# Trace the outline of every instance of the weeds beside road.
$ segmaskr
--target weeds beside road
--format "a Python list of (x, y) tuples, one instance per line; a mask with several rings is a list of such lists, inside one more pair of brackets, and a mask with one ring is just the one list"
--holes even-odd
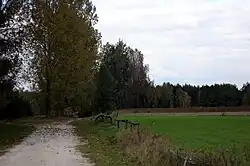
[(109, 125), (111, 124), (101, 123), (96, 124), (92, 121), (88, 120), (82, 120), (74, 123), (76, 127), (76, 131), (81, 138), (85, 141), (86, 139), (88, 143), (84, 145), (79, 145), (79, 150), (83, 153), (88, 153), (93, 162), (98, 166), (130, 166), (137, 165), (129, 159), (129, 157), (125, 156), (120, 148), (117, 138), (118, 129), (114, 126)]

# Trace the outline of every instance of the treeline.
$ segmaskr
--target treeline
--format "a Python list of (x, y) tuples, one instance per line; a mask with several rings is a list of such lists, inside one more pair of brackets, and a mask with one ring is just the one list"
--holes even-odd
[(199, 87), (199, 86), (184, 85), (182, 88), (189, 94), (192, 100), (191, 101), (191, 106), (207, 106), (211, 107), (222, 106), (235, 106), (250, 105), (250, 95), (249, 97), (250, 91), (250, 84), (246, 82), (241, 89), (238, 89), (236, 85), (228, 84), (217, 84), (209, 86), (208, 85)]
[[(1, 117), (7, 117), (4, 115), (21, 115), (16, 117), (31, 115), (30, 108), (32, 108), (34, 114), (41, 113), (47, 116), (56, 115), (63, 115), (65, 109), (70, 107), (74, 111), (79, 111), (81, 116), (86, 116), (101, 112), (124, 108), (157, 108), (203, 106), (231, 106), (250, 105), (250, 91), (249, 84), (245, 84), (242, 89), (238, 89), (235, 85), (226, 84), (209, 86), (175, 85), (168, 83), (161, 85), (155, 85), (148, 75), (149, 71), (149, 66), (144, 63), (144, 54), (137, 49), (129, 47), (126, 43), (121, 40), (114, 44), (108, 43), (101, 45), (101, 34), (95, 27), (98, 21), (98, 17), (96, 13), (96, 8), (90, 0), (60, 0), (56, 1), (50, 0), (43, 1), (31, 0), (4, 1), (0, 0), (1, 11), (0, 14), (0, 41), (1, 45), (0, 50), (0, 86), (1, 84), (0, 105)], [(21, 88), (29, 85), (30, 90), (24, 92)], [(7, 106), (16, 106), (12, 108)], [(15, 111), (8, 111), (11, 109)]]
[(97, 96), (97, 102), (100, 110), (108, 110), (114, 107), (119, 109), (128, 108), (165, 108), (188, 107), (206, 107), (233, 106), (250, 105), (250, 84), (248, 83), (243, 85), (242, 89), (238, 89), (236, 85), (226, 84), (205, 85), (201, 86), (185, 85), (174, 85), (170, 83), (164, 83), (161, 85), (155, 85), (148, 76), (149, 69), (147, 65), (145, 65), (143, 61), (144, 57), (142, 53), (136, 49), (134, 50), (121, 41), (114, 45), (107, 43), (103, 48), (101, 52), (102, 57), (97, 81), (98, 89), (96, 94)]

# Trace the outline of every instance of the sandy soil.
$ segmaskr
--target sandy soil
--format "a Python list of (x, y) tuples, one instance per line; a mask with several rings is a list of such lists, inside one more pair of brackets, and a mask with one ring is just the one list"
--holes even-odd
[(0, 157), (0, 166), (92, 166), (88, 159), (83, 157), (80, 152), (76, 151), (76, 146), (80, 143), (78, 138), (74, 136), (73, 131), (73, 126), (70, 125), (68, 120), (67, 122), (60, 122), (54, 123), (47, 125), (43, 125), (37, 126), (37, 130), (34, 132), (20, 144), (11, 149), (4, 155)]

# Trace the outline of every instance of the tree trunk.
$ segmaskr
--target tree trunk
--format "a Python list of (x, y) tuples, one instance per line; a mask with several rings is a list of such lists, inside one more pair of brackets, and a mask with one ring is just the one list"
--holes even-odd
[(46, 106), (46, 117), (49, 117), (50, 116), (51, 108), (51, 101), (50, 103), (51, 96), (50, 81), (49, 77), (48, 64), (46, 66), (46, 102), (45, 100)]

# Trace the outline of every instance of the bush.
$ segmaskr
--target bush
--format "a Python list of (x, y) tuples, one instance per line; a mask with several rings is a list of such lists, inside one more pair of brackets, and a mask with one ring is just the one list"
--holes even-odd
[(32, 116), (32, 112), (30, 103), (22, 98), (23, 97), (18, 96), (14, 96), (3, 110), (3, 114), (1, 115), (2, 119), (10, 119), (8, 120), (17, 119), (23, 117)]
[(78, 117), (83, 118), (87, 117), (91, 117), (92, 115), (92, 111), (80, 111)]
[(182, 165), (183, 161), (178, 159), (178, 156), (174, 155), (173, 155), (172, 151), (173, 147), (169, 142), (161, 136), (157, 135), (153, 135), (150, 131), (144, 131), (139, 133), (136, 131), (132, 132), (126, 132), (122, 133), (119, 137), (121, 144), (121, 148), (124, 149), (125, 154), (130, 156), (131, 157), (133, 161), (137, 161), (139, 165), (144, 166), (167, 166), (165, 165), (173, 166)]

